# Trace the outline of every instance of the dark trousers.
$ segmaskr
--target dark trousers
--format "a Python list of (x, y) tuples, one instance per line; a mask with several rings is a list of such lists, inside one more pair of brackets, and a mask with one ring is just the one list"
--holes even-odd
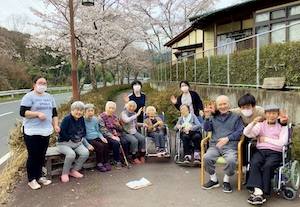
[(104, 163), (102, 164), (108, 163), (109, 151), (109, 146), (108, 144), (103, 142), (100, 138), (95, 138), (97, 139), (92, 139), (87, 141), (93, 146), (96, 153), (96, 157), (97, 163)]
[(200, 151), (200, 141), (202, 138), (202, 136), (200, 132), (197, 132), (191, 131), (187, 134), (184, 132), (181, 133), (180, 137), (183, 141), (183, 145), (184, 155), (191, 155), (191, 141), (193, 142), (194, 146), (194, 151)]
[(149, 133), (148, 136), (154, 139), (154, 142), (156, 147), (165, 148), (165, 139), (164, 130), (157, 130), (159, 131), (154, 131)]
[(39, 179), (42, 175), (42, 168), (44, 164), (45, 160), (45, 156), (49, 143), (50, 136), (46, 136), (34, 135), (31, 136), (24, 134), (24, 138), (25, 144), (27, 148), (28, 153), (28, 157), (26, 165), (27, 171), (28, 181), (30, 182), (34, 179)]
[(257, 149), (254, 153), (252, 158), (250, 162), (250, 168), (249, 177), (247, 181), (246, 186), (247, 188), (251, 189), (255, 187), (261, 189), (264, 193), (269, 195), (271, 190), (271, 180), (274, 176), (274, 172), (275, 170), (280, 164), (282, 160), (282, 153), (280, 152), (275, 151), (267, 149), (263, 149), (261, 150)]
[[(115, 161), (118, 162), (120, 161), (120, 146), (119, 142), (111, 138), (107, 138), (108, 142), (111, 147), (113, 151), (113, 156)], [(124, 152), (127, 157), (128, 154), (128, 143), (126, 139), (122, 136), (119, 136), (121, 144), (123, 148)]]

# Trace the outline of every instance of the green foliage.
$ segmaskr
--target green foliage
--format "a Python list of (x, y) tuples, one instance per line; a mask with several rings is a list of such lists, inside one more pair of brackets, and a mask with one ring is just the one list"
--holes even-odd
[(12, 90), (26, 88), (30, 88), (32, 85), (30, 78), (27, 74), (24, 68), (21, 67), (15, 63), (9, 60), (4, 58), (0, 58), (0, 75), (1, 73), (0, 80), (0, 90), (4, 91), (7, 90)]
[[(257, 59), (256, 49), (251, 49), (249, 50), (244, 50), (230, 54), (229, 60), (229, 65), (227, 65), (227, 55), (207, 57), (200, 58), (196, 60), (196, 74), (197, 82), (204, 83), (208, 83), (208, 68), (210, 71), (210, 79), (212, 84), (227, 84), (228, 80), (227, 74), (228, 68), (230, 72), (230, 84), (245, 84), (252, 85), (256, 84), (257, 64), (256, 57)], [(300, 86), (300, 42), (276, 43), (261, 47), (259, 57), (259, 79), (261, 85), (265, 77), (279, 77), (286, 76), (286, 85), (291, 86)], [(170, 72), (172, 81), (179, 80), (184, 80), (184, 68), (186, 68), (186, 79), (191, 82), (194, 82), (195, 77), (194, 60), (188, 60), (185, 62), (178, 62), (178, 65), (174, 64), (170, 70), (170, 65), (165, 65), (152, 71), (152, 79), (157, 80), (165, 79), (165, 73), (168, 81), (170, 79)], [(178, 67), (178, 79), (176, 79), (176, 67)]]
[(299, 161), (300, 163), (300, 125), (298, 125), (293, 127), (292, 140), (293, 144), (292, 145), (292, 158), (293, 158)]

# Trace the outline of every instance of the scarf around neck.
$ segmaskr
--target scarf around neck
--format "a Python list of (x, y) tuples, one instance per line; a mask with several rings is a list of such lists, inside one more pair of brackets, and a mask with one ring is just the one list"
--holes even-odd
[(192, 116), (190, 112), (188, 116), (186, 119), (183, 115), (183, 119), (184, 123), (183, 122), (182, 127), (186, 127), (191, 125), (190, 122)]

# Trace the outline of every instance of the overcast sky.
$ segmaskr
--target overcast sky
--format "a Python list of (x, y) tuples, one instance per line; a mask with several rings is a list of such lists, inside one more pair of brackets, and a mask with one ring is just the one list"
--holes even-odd
[[(7, 18), (11, 16), (13, 14), (21, 15), (25, 15), (28, 17), (28, 21), (31, 22), (36, 22), (40, 20), (34, 15), (32, 13), (29, 8), (33, 7), (42, 11), (45, 9), (41, 0), (0, 0), (0, 26), (5, 27), (9, 29), (11, 29), (7, 27)], [(217, 4), (217, 8), (221, 8), (229, 6), (236, 3), (241, 2), (241, 0), (219, 0), (219, 3)], [(24, 31), (22, 32), (29, 32), (30, 34), (30, 27), (26, 26)]]

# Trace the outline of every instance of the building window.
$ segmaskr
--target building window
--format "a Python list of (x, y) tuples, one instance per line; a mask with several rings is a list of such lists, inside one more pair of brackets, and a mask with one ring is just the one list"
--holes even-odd
[(271, 18), (272, 20), (276, 19), (285, 18), (286, 16), (285, 10), (283, 9), (281, 10), (279, 10), (271, 12)]
[(188, 51), (179, 51), (174, 53), (177, 59), (179, 60), (183, 60), (192, 59), (194, 58), (195, 50), (190, 50)]
[(267, 26), (263, 26), (258, 28), (257, 29), (256, 33), (259, 34), (260, 34), (262, 35), (259, 35), (257, 36), (259, 43), (260, 46), (263, 46), (268, 44), (269, 42), (269, 33), (262, 34), (260, 33), (263, 33), (269, 31), (269, 27)]
[(300, 14), (300, 5), (299, 5), (297, 6), (296, 6), (289, 8), (289, 16), (298, 15)]
[[(292, 41), (299, 41), (300, 39), (299, 33), (300, 29), (300, 24), (300, 20), (294, 20), (296, 21), (291, 21), (290, 24), (295, 24), (296, 24), (296, 25), (290, 26), (289, 29), (289, 40)], [(299, 23), (299, 24), (297, 24), (295, 23)]]
[(269, 19), (269, 12), (267, 12), (265, 13), (257, 14), (255, 18), (255, 22), (260, 22), (269, 21), (270, 17)]
[(265, 45), (271, 43), (281, 43), (287, 41), (299, 41), (300, 39), (299, 32), (300, 28), (300, 24), (297, 24), (290, 27), (285, 27), (286, 25), (291, 24), (300, 23), (300, 5), (295, 5), (293, 6), (286, 6), (275, 10), (271, 10), (267, 12), (259, 13), (255, 15), (255, 26), (256, 34), (260, 34), (267, 31), (271, 30), (277, 30), (268, 34), (258, 35), (260, 46)]
[[(286, 25), (286, 23), (276, 23), (278, 24), (273, 24), (271, 29), (277, 31), (273, 31), (271, 34), (271, 42), (274, 43), (282, 43), (286, 41), (286, 28), (284, 28)], [(279, 30), (276, 30), (277, 29)]]

